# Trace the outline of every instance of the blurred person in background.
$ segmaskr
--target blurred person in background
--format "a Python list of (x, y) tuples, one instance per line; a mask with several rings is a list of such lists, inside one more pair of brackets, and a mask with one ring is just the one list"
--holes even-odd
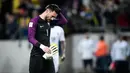
[[(122, 4), (121, 2), (120, 8), (119, 15), (118, 13), (117, 19), (117, 23), (119, 27), (119, 28), (124, 29), (125, 29), (129, 30), (130, 26), (129, 23), (130, 25), (130, 17), (129, 19), (130, 15), (130, 9), (129, 11), (130, 6), (130, 3), (128, 2), (123, 2)], [(127, 30), (122, 30), (125, 31)]]
[(27, 38), (27, 29), (30, 18), (28, 14), (28, 10), (27, 7), (23, 7), (25, 6), (19, 8), (20, 10), (20, 11), (19, 15), (20, 13), (19, 22), (20, 28), (19, 26), (20, 30), (20, 34), (21, 38)]
[(54, 24), (61, 24), (65, 22), (66, 21), (65, 16), (64, 18), (61, 12), (61, 9), (55, 4), (49, 4), (51, 5), (47, 5), (45, 9), (46, 9), (43, 13), (36, 17), (31, 19), (28, 26), (28, 38), (29, 42), (33, 44), (33, 48), (31, 52), (30, 58), (29, 71), (31, 73), (55, 73), (54, 65), (53, 63), (53, 59), (49, 59), (49, 60), (42, 57), (45, 53), (46, 53), (50, 54), (51, 52), (50, 47), (49, 49), (50, 45), (50, 25), (53, 23), (49, 23), (59, 15), (60, 16), (57, 23)]
[[(65, 57), (65, 38), (64, 31), (62, 27), (55, 25), (57, 24), (52, 24), (51, 27), (50, 40), (50, 44), (55, 44), (59, 45), (60, 44), (62, 46), (58, 46), (58, 53), (53, 56), (53, 60), (55, 68), (55, 72), (58, 73), (59, 71), (60, 60), (59, 53), (59, 49), (61, 49), (62, 54), (61, 59), (64, 59)], [(59, 42), (60, 42), (61, 43), (59, 43)]]
[(104, 39), (104, 36), (100, 36), (99, 41), (97, 44), (96, 49), (94, 55), (95, 53), (96, 59), (96, 72), (99, 73), (107, 73), (108, 66), (107, 62), (108, 64), (108, 55), (109, 53), (108, 46)]
[[(85, 38), (82, 39), (79, 43), (78, 47), (78, 51), (81, 56), (84, 70), (85, 72), (90, 72), (91, 73), (93, 69), (93, 60), (94, 54), (93, 56), (94, 50), (95, 47), (93, 46), (95, 46), (93, 40), (89, 38), (88, 34), (86, 32), (85, 34)], [(86, 71), (86, 70), (87, 70), (88, 71)]]
[(92, 9), (98, 21), (100, 26), (102, 26), (102, 15), (101, 17), (102, 13), (102, 5), (99, 0), (91, 0), (90, 2), (90, 6)]
[(99, 23), (96, 16), (95, 15), (92, 9), (91, 8), (87, 8), (83, 7), (83, 11), (80, 12), (80, 16), (84, 18), (85, 20), (86, 18), (86, 24), (90, 26), (99, 26)]
[(115, 27), (116, 25), (116, 20), (118, 7), (115, 3), (114, 0), (106, 0), (104, 6), (104, 7), (103, 11), (104, 9), (103, 14), (105, 18), (106, 22), (106, 24), (110, 27)]
[(32, 15), (32, 14), (34, 7), (34, 3), (33, 5), (31, 0), (20, 0), (20, 4), (19, 4), (18, 8), (20, 12), (25, 12), (25, 8), (28, 12), (28, 16), (31, 17)]
[(39, 15), (38, 10), (33, 10), (32, 15), (33, 18)]
[(128, 69), (128, 65), (129, 65), (127, 61), (127, 57), (129, 56), (129, 52), (130, 50), (127, 40), (125, 36), (120, 36), (122, 37), (118, 37), (120, 38), (115, 42), (114, 43), (112, 46), (111, 55), (112, 59), (112, 63), (113, 63), (115, 67), (114, 66), (115, 70), (115, 73), (129, 73)]
[[(30, 20), (30, 18), (28, 14), (30, 14), (28, 12), (28, 8), (27, 7), (23, 5), (24, 6), (20, 6), (19, 9), (19, 18), (18, 16), (19, 20), (18, 18), (19, 26), (19, 31), (18, 29), (19, 37), (19, 47), (23, 46), (22, 45), (21, 41), (22, 43), (22, 39), (27, 39), (28, 34), (28, 30), (27, 27), (28, 29), (28, 24)], [(29, 43), (28, 47), (30, 48), (31, 46)]]
[[(53, 56), (53, 60), (55, 69), (55, 72), (58, 73), (59, 72), (60, 64), (65, 58), (65, 36), (64, 31), (62, 27), (62, 26), (68, 22), (66, 18), (60, 13), (60, 15), (58, 15), (56, 19), (52, 19), (54, 20), (50, 22), (51, 26), (50, 37), (50, 44), (57, 44), (58, 46), (58, 53)], [(58, 21), (61, 17), (65, 19), (63, 21), (62, 19), (59, 23)]]
[(18, 38), (18, 34), (17, 33), (18, 29), (18, 25), (14, 14), (12, 13), (7, 13), (6, 16), (6, 21), (7, 19), (6, 26), (6, 33), (7, 39), (14, 39)]

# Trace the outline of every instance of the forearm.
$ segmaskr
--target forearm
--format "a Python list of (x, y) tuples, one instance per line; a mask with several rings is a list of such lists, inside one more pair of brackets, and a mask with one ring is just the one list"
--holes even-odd
[(40, 44), (37, 40), (32, 37), (28, 37), (28, 41), (32, 44), (37, 47), (41, 45)]
[(44, 46), (46, 45), (42, 44), (35, 39), (36, 38), (29, 37), (28, 39), (30, 43), (37, 47), (42, 48), (46, 47)]
[(65, 53), (66, 44), (65, 41), (61, 41), (61, 46), (62, 54), (66, 54)]
[(114, 54), (115, 52), (113, 48), (110, 53), (110, 55), (113, 62), (115, 58), (114, 56), (116, 55)]
[(58, 24), (66, 24), (68, 21), (67, 20), (61, 12), (60, 14)]
[(33, 27), (28, 27), (28, 41), (35, 46), (41, 48), (42, 50), (45, 46), (38, 41), (37, 41), (35, 37), (36, 29)]

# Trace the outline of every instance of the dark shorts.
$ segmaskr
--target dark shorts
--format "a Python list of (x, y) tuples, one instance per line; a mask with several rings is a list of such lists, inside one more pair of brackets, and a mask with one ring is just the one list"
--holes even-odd
[(115, 61), (115, 73), (129, 73), (129, 63), (126, 61)]
[(89, 60), (83, 60), (84, 68), (86, 68), (89, 64), (92, 68), (92, 63), (93, 63), (92, 59), (87, 59)]
[(41, 56), (31, 56), (30, 59), (29, 69), (29, 73), (55, 73), (54, 67), (53, 60), (46, 60)]

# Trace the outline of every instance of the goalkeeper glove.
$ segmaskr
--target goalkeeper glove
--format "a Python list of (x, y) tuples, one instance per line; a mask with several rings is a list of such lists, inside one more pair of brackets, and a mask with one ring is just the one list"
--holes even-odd
[(50, 49), (51, 50), (51, 54), (46, 53), (42, 56), (46, 59), (52, 59), (53, 55), (56, 55), (54, 54), (58, 53), (58, 46), (55, 44), (51, 44)]

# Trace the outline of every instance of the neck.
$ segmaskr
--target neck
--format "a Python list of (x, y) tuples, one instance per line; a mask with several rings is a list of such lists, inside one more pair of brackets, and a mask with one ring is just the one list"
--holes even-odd
[(45, 12), (39, 15), (41, 19), (45, 20)]
[[(41, 19), (46, 20), (45, 17), (46, 17), (45, 14), (46, 16), (45, 12), (39, 15)], [(50, 20), (47, 20), (47, 22), (50, 22)]]

